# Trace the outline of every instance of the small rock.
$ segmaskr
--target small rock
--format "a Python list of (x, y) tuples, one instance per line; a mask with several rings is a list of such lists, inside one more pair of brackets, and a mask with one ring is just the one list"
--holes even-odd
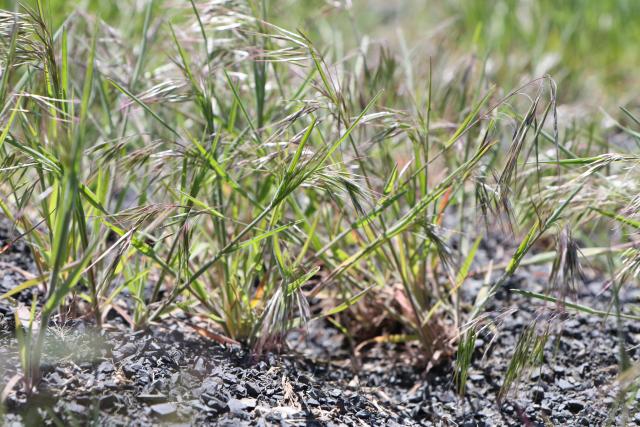
[(223, 379), (225, 383), (232, 384), (236, 384), (238, 380), (238, 378), (234, 375), (230, 373), (226, 373), (222, 375), (222, 379)]
[(567, 407), (571, 412), (575, 414), (579, 412), (586, 407), (584, 402), (580, 400), (575, 399), (568, 402), (567, 403)]
[(115, 370), (114, 364), (108, 361), (104, 361), (99, 365), (97, 370), (99, 373), (103, 373), (106, 374), (114, 372)]
[(485, 381), (485, 379), (484, 375), (480, 374), (473, 374), (469, 376), (469, 379), (474, 382), (480, 382)]
[(137, 363), (126, 363), (128, 364), (124, 364), (122, 368), (125, 374), (130, 378), (143, 368), (141, 364)]
[(253, 410), (256, 406), (257, 402), (256, 399), (251, 398), (237, 399), (231, 398), (227, 403), (228, 409), (229, 407), (230, 412), (235, 413), (240, 413), (246, 410)]
[(456, 398), (455, 394), (451, 391), (450, 390), (443, 393), (439, 396), (438, 397), (441, 403), (451, 403), (456, 402)]
[(198, 357), (195, 364), (194, 369), (198, 374), (204, 375), (206, 372), (204, 361), (201, 357)]
[(569, 411), (563, 410), (564, 411), (554, 412), (553, 418), (555, 419), (556, 423), (560, 424), (560, 423), (564, 425), (565, 421), (570, 418), (571, 418), (572, 414)]
[(582, 337), (582, 333), (580, 329), (581, 323), (575, 319), (571, 319), (564, 322), (563, 333), (566, 337), (567, 336), (574, 338), (578, 338), (578, 339)]
[(144, 393), (139, 395), (138, 394), (137, 399), (143, 402), (150, 403), (166, 402), (167, 398), (166, 396), (162, 394), (148, 394)]
[(361, 410), (356, 413), (356, 415), (357, 417), (363, 419), (368, 419), (371, 417), (371, 413), (365, 410)]
[(279, 415), (282, 419), (291, 418), (298, 415), (301, 411), (298, 409), (293, 407), (285, 406), (281, 406), (277, 407), (271, 408), (271, 413)]
[(118, 349), (118, 351), (123, 357), (129, 356), (133, 354), (137, 351), (137, 346), (133, 343), (127, 343)]
[(558, 365), (554, 365), (552, 369), (553, 369), (554, 373), (558, 375), (559, 376), (563, 376), (565, 372), (565, 368), (562, 366)]
[(228, 407), (226, 403), (214, 397), (210, 397), (206, 402), (207, 406), (217, 412), (222, 412), (227, 411)]
[(79, 414), (83, 414), (86, 412), (86, 408), (82, 405), (79, 404), (75, 402), (71, 402), (65, 405), (66, 409), (74, 413)]
[(162, 416), (162, 417), (170, 415), (176, 412), (177, 410), (177, 405), (174, 403), (160, 403), (162, 404), (157, 404), (153, 405), (150, 407), (153, 412), (157, 415)]
[(260, 395), (262, 391), (261, 387), (256, 383), (254, 382), (247, 382), (245, 385), (248, 394), (253, 397), (256, 397)]
[(107, 394), (100, 398), (99, 405), (101, 409), (108, 409), (113, 407), (117, 401), (117, 397), (115, 395), (111, 394)]
[(341, 396), (342, 392), (340, 389), (334, 388), (329, 393), (332, 397), (337, 398)]
[(511, 404), (507, 403), (506, 403), (502, 405), (501, 410), (503, 412), (506, 414), (510, 415), (515, 413), (515, 409)]
[(209, 412), (211, 408), (207, 406), (202, 404), (199, 400), (195, 399), (188, 402), (189, 405), (193, 408), (200, 411)]
[(64, 381), (58, 372), (53, 372), (47, 376), (47, 381), (51, 384), (57, 386), (62, 386)]
[(544, 389), (540, 386), (536, 386), (531, 389), (532, 394), (532, 401), (539, 404), (544, 398), (545, 392), (544, 394)]
[(561, 379), (557, 381), (556, 384), (561, 390), (565, 391), (570, 390), (574, 388), (574, 385), (570, 383), (567, 380)]
[(422, 393), (418, 391), (410, 394), (407, 396), (406, 401), (410, 403), (417, 403), (421, 402), (424, 398)]

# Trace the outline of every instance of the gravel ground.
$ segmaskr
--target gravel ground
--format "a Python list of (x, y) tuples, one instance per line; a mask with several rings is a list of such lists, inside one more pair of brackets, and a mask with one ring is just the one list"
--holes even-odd
[[(627, 320), (620, 328), (614, 319), (605, 320), (592, 316), (569, 314), (554, 317), (552, 333), (546, 343), (544, 365), (531, 370), (500, 404), (496, 398), (520, 333), (535, 319), (549, 319), (556, 306), (531, 301), (509, 290), (516, 287), (541, 292), (547, 275), (543, 268), (532, 267), (521, 271), (496, 297), (488, 309), (499, 328), (486, 328), (477, 343), (465, 397), (457, 397), (452, 379), (453, 365), (449, 361), (427, 372), (411, 363), (411, 353), (418, 350), (410, 345), (375, 344), (360, 351), (356, 372), (346, 340), (326, 323), (317, 322), (291, 335), (289, 341), (294, 353), (288, 357), (270, 355), (257, 359), (239, 347), (222, 345), (196, 333), (188, 319), (178, 317), (142, 332), (131, 333), (116, 317), (105, 330), (97, 332), (81, 321), (52, 328), (47, 340), (44, 376), (38, 394), (27, 400), (19, 385), (8, 395), (4, 425), (70, 424), (127, 425), (344, 425), (348, 426), (391, 425), (454, 425), (477, 426), (502, 425), (591, 425), (640, 423), (640, 417), (632, 413), (627, 418), (612, 409), (618, 398), (614, 382), (619, 368), (620, 338), (632, 362), (639, 360), (640, 326)], [(9, 381), (17, 371), (18, 361), (12, 321), (13, 307), (0, 300), (0, 385)], [(0, 255), (0, 295), (22, 279), (22, 271), (34, 272), (27, 248), (19, 243)], [(578, 294), (581, 303), (606, 310), (610, 298), (597, 277), (589, 279)], [(623, 294), (623, 303), (640, 303), (640, 293), (630, 289)], [(8, 241), (7, 232), (0, 227), (0, 248)], [(17, 298), (26, 303), (33, 297), (26, 291)]]

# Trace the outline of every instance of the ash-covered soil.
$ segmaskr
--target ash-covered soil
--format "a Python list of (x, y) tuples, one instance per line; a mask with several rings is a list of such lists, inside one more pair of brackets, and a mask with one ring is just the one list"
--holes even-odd
[[(268, 355), (258, 358), (236, 346), (225, 346), (195, 332), (191, 319), (178, 317), (140, 332), (131, 332), (116, 318), (100, 333), (83, 321), (53, 326), (48, 336), (43, 379), (37, 394), (27, 399), (19, 382), (6, 397), (4, 425), (87, 425), (320, 425), (336, 426), (403, 425), (481, 426), (498, 425), (569, 425), (640, 424), (640, 418), (634, 414), (636, 396), (631, 396), (630, 413), (615, 409), (619, 398), (615, 383), (623, 351), (632, 363), (639, 359), (640, 327), (636, 322), (567, 313), (557, 314), (557, 306), (525, 298), (509, 290), (513, 287), (542, 292), (547, 276), (544, 267), (527, 267), (502, 289), (487, 309), (498, 328), (486, 327), (479, 337), (464, 399), (455, 394), (452, 360), (427, 371), (411, 361), (418, 349), (408, 344), (378, 344), (361, 347), (355, 359), (346, 339), (328, 324), (320, 321), (290, 335), (291, 356)], [(500, 404), (497, 396), (520, 333), (536, 318), (540, 327), (550, 318), (551, 332), (546, 344), (544, 365), (531, 370)], [(12, 319), (15, 306), (0, 300), (0, 387), (20, 373)], [(19, 242), (0, 255), (0, 295), (24, 280), (23, 274), (36, 274), (27, 248)], [(611, 296), (596, 275), (579, 288), (579, 303), (605, 310), (610, 309)], [(621, 294), (623, 306), (640, 303), (640, 292), (629, 288)], [(0, 226), (0, 248), (10, 240), (8, 231)], [(16, 298), (26, 304), (33, 298), (28, 290)]]
[(325, 365), (295, 359), (267, 357), (257, 362), (239, 348), (226, 348), (199, 337), (176, 324), (170, 328), (157, 327), (148, 332), (137, 333), (111, 332), (93, 337), (92, 343), (85, 342), (87, 335), (74, 330), (59, 339), (65, 340), (68, 354), (58, 353), (62, 360), (47, 366), (39, 394), (27, 401), (23, 392), (11, 394), (5, 422), (23, 422), (29, 425), (36, 425), (52, 417), (51, 411), (66, 423), (95, 421), (99, 425), (205, 424), (230, 425), (279, 425), (284, 421), (289, 425), (382, 425), (407, 424), (410, 420), (354, 388), (345, 387), (345, 373)]

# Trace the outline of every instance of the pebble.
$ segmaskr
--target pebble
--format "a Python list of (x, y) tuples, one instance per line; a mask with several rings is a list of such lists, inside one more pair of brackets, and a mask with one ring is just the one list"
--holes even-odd
[(116, 350), (120, 353), (121, 357), (126, 357), (136, 353), (137, 349), (136, 345), (133, 343), (127, 343)]
[(575, 414), (579, 412), (585, 408), (585, 404), (582, 400), (574, 399), (567, 402), (567, 407), (571, 412)]
[(252, 397), (257, 397), (261, 394), (262, 390), (262, 389), (257, 383), (253, 382), (248, 382), (244, 384), (246, 385), (245, 386), (248, 394)]
[(287, 406), (278, 406), (270, 409), (271, 414), (276, 414), (284, 419), (291, 418), (296, 416), (302, 412), (298, 409), (293, 407)]
[(210, 398), (206, 401), (207, 406), (216, 411), (217, 412), (222, 412), (227, 411), (228, 407), (226, 403), (214, 397)]
[(545, 394), (544, 389), (542, 386), (536, 386), (532, 388), (531, 393), (532, 401), (536, 403), (541, 403), (544, 398)]
[(177, 405), (174, 403), (160, 403), (162, 404), (157, 404), (153, 405), (150, 407), (152, 411), (156, 414), (160, 416), (167, 416), (172, 414), (176, 412), (177, 410)]
[(163, 394), (146, 394), (142, 393), (144, 394), (139, 394), (137, 397), (140, 401), (148, 403), (161, 402), (163, 402), (167, 400), (167, 396)]
[(257, 402), (256, 399), (251, 398), (247, 398), (239, 399), (231, 398), (227, 403), (229, 410), (233, 413), (238, 413), (243, 412), (246, 410), (253, 410), (256, 406)]
[(570, 383), (567, 380), (561, 379), (557, 381), (556, 380), (556, 384), (561, 390), (566, 391), (570, 390), (574, 388), (574, 385)]
[(115, 369), (114, 364), (108, 361), (104, 361), (99, 365), (97, 370), (99, 373), (103, 373), (106, 374), (114, 372)]
[(371, 417), (371, 413), (365, 410), (361, 410), (356, 413), (356, 415), (357, 417), (363, 419), (367, 419)]
[(479, 382), (485, 381), (485, 376), (481, 374), (473, 374), (469, 376), (470, 381)]
[(205, 364), (203, 358), (199, 357), (198, 357), (195, 364), (194, 369), (198, 374), (203, 375), (206, 373), (206, 369)]
[(71, 402), (67, 404), (66, 403), (65, 408), (70, 411), (77, 414), (84, 414), (86, 410), (84, 406), (79, 404), (75, 402)]

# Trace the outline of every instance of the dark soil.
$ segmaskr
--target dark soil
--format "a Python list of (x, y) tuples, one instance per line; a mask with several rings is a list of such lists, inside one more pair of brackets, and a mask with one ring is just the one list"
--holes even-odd
[[(28, 399), (19, 383), (7, 397), (4, 425), (76, 424), (119, 425), (341, 425), (353, 426), (385, 425), (591, 425), (639, 423), (640, 419), (615, 409), (618, 397), (614, 382), (619, 369), (620, 343), (632, 362), (640, 359), (640, 326), (628, 320), (621, 326), (613, 318), (608, 320), (584, 315), (554, 315), (553, 330), (546, 344), (544, 365), (533, 369), (499, 405), (497, 395), (520, 333), (536, 318), (541, 323), (557, 311), (555, 306), (526, 299), (508, 290), (517, 287), (540, 292), (547, 278), (545, 269), (531, 267), (519, 274), (498, 294), (489, 309), (499, 328), (486, 328), (478, 341), (464, 399), (456, 396), (452, 361), (425, 372), (410, 361), (417, 349), (409, 345), (376, 344), (360, 350), (357, 373), (346, 339), (325, 323), (315, 322), (308, 330), (292, 332), (289, 342), (294, 354), (288, 357), (270, 355), (257, 359), (239, 347), (223, 345), (197, 334), (186, 319), (176, 318), (143, 332), (131, 333), (116, 318), (107, 329), (96, 333), (89, 324), (78, 322), (54, 326), (49, 333), (43, 379), (37, 394)], [(13, 321), (14, 306), (3, 299), (0, 303), (0, 388), (19, 372)], [(24, 280), (20, 271), (35, 273), (28, 249), (19, 243), (0, 255), (0, 295)], [(581, 287), (579, 303), (607, 310), (611, 295), (603, 291), (602, 280), (592, 279)], [(624, 293), (624, 304), (639, 303), (640, 293), (628, 291)], [(11, 240), (6, 229), (0, 226), (0, 249)], [(33, 297), (28, 289), (16, 298), (28, 304)]]

